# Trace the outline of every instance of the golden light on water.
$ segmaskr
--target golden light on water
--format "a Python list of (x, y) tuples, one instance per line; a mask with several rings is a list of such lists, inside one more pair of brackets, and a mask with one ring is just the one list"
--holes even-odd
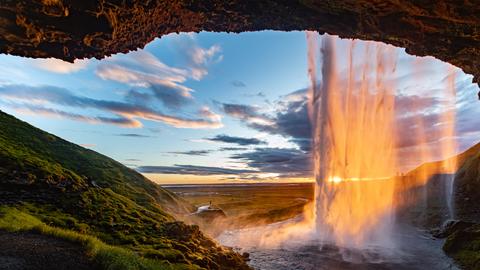
[(360, 178), (356, 177), (346, 178), (342, 178), (338, 176), (334, 176), (329, 178), (328, 177), (327, 181), (336, 184), (338, 184), (342, 182), (347, 182), (366, 181), (372, 181), (385, 180), (389, 180), (392, 178), (388, 177), (372, 178)]
[(337, 184), (343, 181), (343, 179), (337, 176), (334, 176), (330, 178), (329, 177), (328, 182), (336, 183)]
[[(309, 32), (307, 36), (309, 72), (311, 87), (309, 93), (310, 106), (309, 113), (313, 128), (313, 153), (316, 188), (314, 219), (317, 237), (322, 241), (335, 243), (339, 246), (361, 248), (371, 245), (394, 246), (391, 237), (397, 208), (415, 202), (402, 197), (413, 187), (425, 185), (433, 174), (455, 170), (456, 164), (454, 159), (435, 168), (426, 166), (420, 176), (406, 182), (402, 177), (396, 177), (401, 169), (400, 159), (418, 159), (419, 163), (429, 161), (435, 156), (449, 157), (455, 153), (454, 134), (455, 112), (454, 108), (455, 100), (454, 78), (448, 76), (443, 106), (445, 110), (439, 114), (438, 121), (441, 126), (439, 134), (433, 135), (442, 139), (433, 143), (437, 149), (432, 150), (432, 142), (428, 140), (426, 132), (428, 128), (421, 117), (414, 119), (415, 126), (412, 140), (416, 150), (413, 156), (401, 156), (399, 142), (397, 126), (399, 119), (396, 106), (396, 89), (395, 80), (397, 65), (397, 53), (394, 47), (374, 42), (364, 42), (357, 47), (356, 41), (345, 41), (341, 44), (333, 36), (325, 35), (320, 39), (318, 34)], [(412, 104), (415, 110), (421, 110), (425, 104)]]
[[(307, 32), (308, 71), (311, 85), (308, 93), (309, 101), (308, 115), (312, 124), (312, 150), (313, 168), (316, 182), (314, 202), (305, 206), (303, 217), (299, 220), (282, 223), (266, 228), (255, 228), (255, 234), (237, 241), (255, 242), (255, 246), (272, 247), (291, 242), (302, 243), (313, 240), (317, 243), (334, 244), (341, 248), (367, 249), (373, 246), (388, 250), (396, 248), (393, 233), (400, 212), (411, 207), (427, 206), (427, 185), (436, 174), (447, 175), (445, 201), (449, 208), (447, 217), (453, 217), (451, 198), (453, 187), (453, 174), (457, 169), (455, 134), (455, 109), (456, 99), (454, 70), (446, 70), (443, 91), (437, 90), (436, 96), (424, 98), (420, 88), (413, 89), (413, 93), (398, 93), (396, 82), (397, 74), (397, 51), (394, 47), (379, 43), (340, 39), (327, 35), (320, 37), (317, 33)], [(410, 99), (400, 107), (396, 104), (400, 95), (410, 95)], [(422, 69), (422, 61), (415, 61), (410, 70)], [(441, 100), (433, 112), (426, 109), (433, 107), (432, 100)], [(407, 173), (406, 169), (417, 168)], [(419, 79), (413, 74), (412, 80)]]

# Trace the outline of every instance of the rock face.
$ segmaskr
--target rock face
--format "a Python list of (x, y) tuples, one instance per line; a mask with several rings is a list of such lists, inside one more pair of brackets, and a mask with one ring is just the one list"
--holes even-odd
[(39, 1), (17, 0), (8, 0), (0, 2), (0, 52), (30, 57), (54, 57), (70, 61), (76, 58), (101, 58), (114, 53), (125, 52), (140, 48), (157, 37), (174, 32), (222, 31), (233, 32), (267, 30), (314, 30), (338, 35), (342, 37), (381, 41), (406, 48), (408, 53), (421, 56), (430, 55), (462, 68), (466, 72), (475, 76), (475, 81), (479, 82), (480, 70), (480, 6), (474, 1), (427, 0), (423, 1), (407, 0), (259, 0), (255, 1), (233, 0), (174, 0), (170, 1), (150, 0), (45, 0)]
[(454, 191), (455, 189), (455, 193), (454, 200), (455, 198), (456, 217), (468, 221), (480, 223), (480, 151), (478, 153), (467, 160), (456, 174)]
[(476, 270), (480, 269), (480, 224), (460, 222), (461, 223), (451, 223), (454, 224), (450, 228), (448, 237), (443, 247), (443, 249), (447, 254), (455, 259), (462, 269), (471, 270)]

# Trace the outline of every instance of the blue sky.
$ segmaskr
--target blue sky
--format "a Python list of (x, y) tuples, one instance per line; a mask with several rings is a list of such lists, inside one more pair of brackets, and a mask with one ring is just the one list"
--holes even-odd
[[(30, 59), (0, 54), (0, 109), (51, 133), (104, 154), (142, 172), (156, 172), (147, 175), (162, 183), (184, 182), (273, 181), (308, 180), (311, 174), (308, 149), (309, 127), (306, 111), (305, 89), (309, 87), (307, 72), (307, 46), (304, 32), (281, 32), (266, 31), (236, 34), (219, 33), (173, 34), (154, 40), (143, 49), (127, 54), (120, 54), (101, 60), (94, 59), (78, 61), (72, 64), (53, 59)], [(440, 93), (448, 65), (432, 58), (419, 58), (408, 56), (400, 47), (397, 51), (399, 58), (397, 87), (400, 94), (417, 97), (419, 93)], [(477, 85), (471, 83), (471, 77), (456, 69), (458, 136), (460, 150), (477, 142), (480, 133), (470, 127), (479, 126), (475, 116), (479, 113), (476, 99)], [(338, 46), (347, 46), (349, 41), (338, 41)], [(432, 112), (437, 109), (438, 104), (430, 104)]]

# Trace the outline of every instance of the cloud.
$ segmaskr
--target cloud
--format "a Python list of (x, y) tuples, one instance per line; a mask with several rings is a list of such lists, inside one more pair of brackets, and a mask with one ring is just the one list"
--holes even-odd
[(116, 134), (114, 135), (124, 137), (141, 138), (151, 138), (151, 136), (141, 134), (133, 133), (122, 133), (120, 134)]
[(110, 80), (126, 84), (133, 87), (140, 87), (150, 90), (149, 95), (138, 90), (131, 90), (130, 95), (134, 98), (138, 98), (147, 99), (156, 98), (166, 106), (172, 108), (178, 108), (193, 101), (191, 93), (194, 90), (182, 84), (188, 79), (189, 75), (188, 70), (179, 68), (171, 67), (162, 62), (149, 52), (143, 50), (130, 53), (124, 56), (115, 56), (107, 59), (100, 63), (96, 70), (96, 75), (105, 80)]
[(218, 152), (229, 151), (244, 151), (249, 149), (245, 147), (222, 147), (218, 149), (198, 150), (179, 151), (175, 151), (169, 152), (167, 153), (174, 154), (182, 155), (199, 156), (206, 156), (212, 153)]
[(53, 58), (48, 58), (46, 59), (28, 59), (27, 61), (31, 62), (33, 66), (37, 67), (37, 68), (56, 73), (64, 74), (73, 73), (81, 70), (86, 68), (90, 60), (83, 60), (77, 59), (72, 63), (64, 61), (59, 59)]
[(162, 102), (163, 105), (172, 109), (178, 109), (182, 107), (191, 103), (193, 98), (189, 95), (185, 95), (181, 90), (175, 89), (170, 89), (163, 85), (152, 85), (150, 89), (153, 93), (153, 96)]
[(230, 116), (241, 120), (249, 125), (253, 126), (257, 124), (263, 126), (269, 126), (274, 124), (273, 120), (275, 120), (264, 114), (260, 113), (258, 108), (254, 106), (241, 104), (224, 103), (220, 103), (222, 109), (226, 114)]
[(207, 140), (215, 142), (219, 142), (235, 144), (242, 145), (240, 146), (255, 145), (266, 144), (266, 142), (255, 138), (249, 138), (237, 137), (225, 135), (217, 135), (217, 136), (209, 138), (205, 138), (205, 140)]
[(188, 51), (190, 53), (192, 61), (190, 65), (191, 75), (193, 79), (197, 80), (201, 79), (208, 74), (207, 65), (214, 60), (217, 62), (221, 61), (224, 57), (221, 55), (216, 58), (215, 57), (221, 50), (220, 46), (214, 45), (207, 49), (202, 48), (195, 45)]
[(241, 88), (246, 87), (246, 84), (244, 82), (237, 80), (232, 81), (231, 83), (234, 87), (238, 87)]
[(253, 170), (243, 169), (235, 169), (219, 167), (198, 166), (190, 165), (176, 165), (172, 166), (141, 166), (135, 169), (142, 173), (174, 174), (197, 175), (233, 175), (242, 174), (257, 173)]
[[(256, 97), (257, 98), (264, 98), (267, 96), (262, 92), (261, 91), (259, 92), (251, 94), (253, 93), (246, 93), (242, 94), (242, 96), (252, 98)], [(266, 99), (265, 98), (265, 103), (269, 103), (270, 102)]]
[(239, 151), (248, 150), (248, 148), (244, 147), (222, 147), (217, 150), (222, 151)]
[[(64, 117), (75, 120), (94, 123), (101, 122), (129, 127), (141, 127), (144, 125), (138, 120), (146, 120), (164, 123), (179, 128), (218, 128), (223, 126), (221, 122), (221, 116), (213, 112), (207, 107), (200, 108), (196, 113), (196, 117), (191, 118), (166, 114), (146, 106), (118, 101), (100, 100), (75, 95), (66, 89), (52, 86), (41, 86), (35, 87), (23, 85), (4, 85), (0, 87), (0, 97), (11, 100), (9, 104), (4, 100), (2, 100), (4, 104), (19, 110), (23, 109), (41, 113), (45, 115), (54, 115)], [(44, 107), (48, 104), (52, 106), (60, 106), (74, 108), (79, 108), (83, 110), (88, 108), (100, 110), (115, 115), (115, 117), (108, 117), (98, 116), (94, 117), (67, 112), (62, 110)]]
[(133, 128), (137, 128), (142, 126), (141, 122), (136, 120), (123, 117), (111, 117), (93, 116), (89, 116), (68, 112), (62, 110), (56, 109), (46, 108), (35, 105), (27, 104), (8, 104), (6, 105), (14, 109), (19, 112), (38, 116), (40, 115), (50, 117), (56, 117), (85, 122), (93, 124), (110, 124), (124, 127)]
[(184, 155), (199, 156), (205, 156), (213, 152), (213, 150), (191, 150), (187, 151), (181, 151), (169, 152), (167, 153), (174, 154)]
[(128, 85), (135, 88), (130, 90), (127, 94), (128, 98), (134, 102), (150, 102), (154, 99), (159, 100), (166, 107), (173, 110), (177, 110), (182, 107), (193, 103), (194, 101), (192, 94), (195, 91), (184, 84), (188, 79), (201, 80), (208, 72), (208, 66), (221, 49), (219, 46), (215, 45), (207, 49), (202, 48), (191, 42), (186, 42), (185, 49), (182, 54), (188, 57), (187, 66), (183, 68), (173, 67), (166, 64), (149, 52), (144, 50), (135, 51), (125, 55), (118, 55), (105, 59), (97, 66), (96, 73), (101, 79), (114, 81)]
[(253, 151), (232, 155), (230, 158), (245, 161), (249, 167), (257, 170), (263, 173), (274, 173), (279, 174), (279, 177), (312, 177), (312, 168), (311, 157), (309, 153), (301, 150), (285, 148), (258, 148)]
[(127, 161), (134, 162), (141, 161), (140, 159), (130, 158), (124, 160)]
[(280, 135), (288, 139), (292, 142), (297, 144), (303, 150), (309, 150), (311, 143), (311, 124), (308, 116), (307, 99), (306, 90), (302, 89), (282, 97), (275, 105), (273, 112), (268, 115), (260, 112), (258, 108), (254, 106), (241, 104), (221, 103), (221, 109), (228, 115), (242, 121), (247, 126), (258, 131), (265, 132), (274, 135)]
[(218, 45), (213, 45), (207, 48), (204, 48), (198, 45), (196, 38), (192, 35), (183, 35), (181, 36), (176, 36), (176, 49), (178, 50), (179, 54), (183, 56), (186, 62), (186, 68), (189, 72), (189, 77), (195, 80), (200, 80), (208, 74), (208, 66), (214, 63), (217, 63), (223, 60), (223, 55), (221, 54), (222, 48)]

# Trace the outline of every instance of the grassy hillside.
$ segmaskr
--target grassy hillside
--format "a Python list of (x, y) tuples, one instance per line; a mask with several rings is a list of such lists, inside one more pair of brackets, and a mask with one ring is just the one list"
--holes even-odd
[(140, 174), (105, 156), (71, 143), (43, 131), (0, 111), (0, 203), (23, 213), (31, 215), (47, 225), (71, 230), (96, 237), (110, 245), (118, 246), (134, 252), (142, 257), (163, 261), (170, 263), (210, 269), (247, 269), (241, 256), (227, 249), (220, 247), (202, 234), (196, 226), (189, 226), (175, 220), (174, 216), (183, 214), (192, 210), (192, 206), (144, 177)]

